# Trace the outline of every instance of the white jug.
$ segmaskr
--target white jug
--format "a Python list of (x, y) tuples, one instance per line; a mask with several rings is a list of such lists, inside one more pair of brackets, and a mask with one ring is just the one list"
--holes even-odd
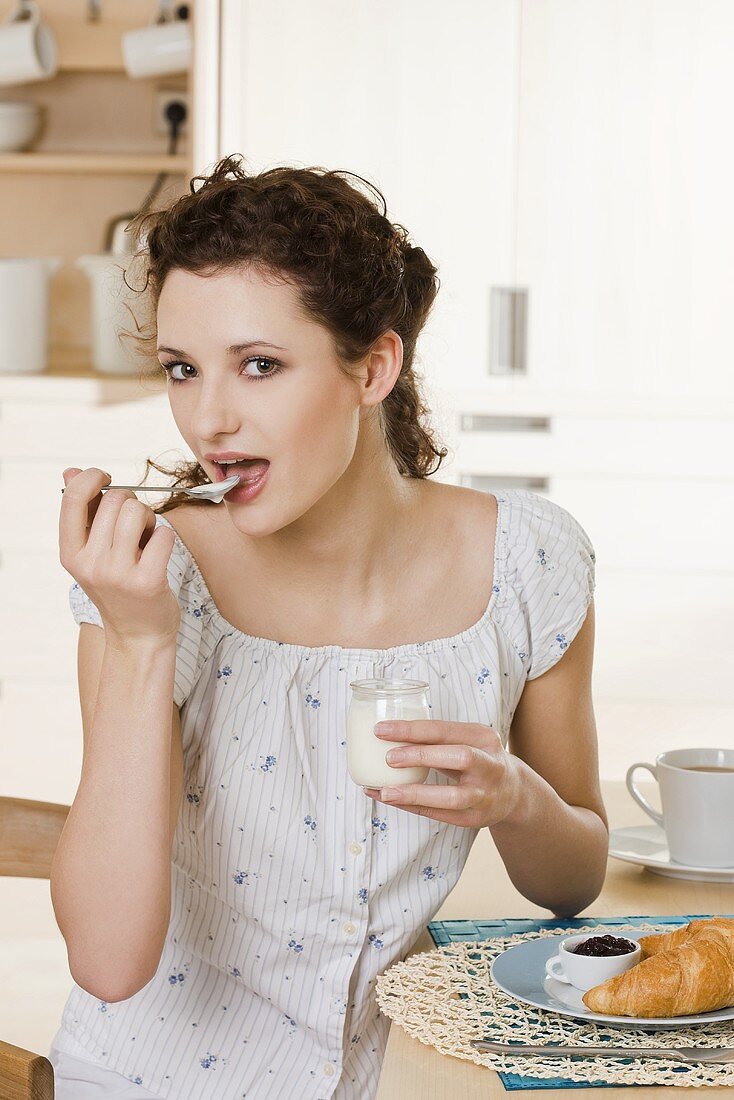
[(27, 374), (42, 373), (47, 367), (49, 328), (49, 278), (57, 272), (62, 263), (61, 258), (12, 257), (0, 259), (0, 374)]
[[(141, 295), (126, 285), (124, 275), (133, 257), (105, 254), (80, 255), (75, 262), (88, 276), (91, 286), (92, 363), (96, 370), (107, 373), (132, 375), (137, 373), (134, 358), (136, 344), (130, 339), (119, 340), (120, 331), (136, 333), (136, 324), (126, 302), (139, 319), (141, 310)], [(136, 279), (131, 276), (128, 281), (134, 286), (138, 285)]]

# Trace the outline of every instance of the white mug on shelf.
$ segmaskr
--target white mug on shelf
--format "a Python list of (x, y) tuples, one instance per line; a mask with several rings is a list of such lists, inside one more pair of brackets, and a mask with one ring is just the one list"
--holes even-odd
[(127, 75), (132, 78), (154, 77), (188, 71), (192, 52), (192, 39), (189, 21), (179, 18), (167, 18), (166, 12), (167, 4), (160, 2), (158, 14), (148, 26), (127, 32), (122, 36), (122, 52)]
[(47, 366), (49, 326), (49, 278), (61, 267), (61, 258), (10, 257), (0, 259), (0, 374), (34, 374), (43, 372)]
[(134, 272), (125, 278), (135, 257), (103, 253), (78, 256), (74, 262), (88, 277), (91, 290), (90, 324), (91, 330), (92, 364), (95, 370), (111, 374), (133, 375), (137, 373), (135, 357), (136, 353), (135, 345), (129, 339), (121, 339), (121, 333), (136, 333), (135, 317), (139, 318), (150, 307), (149, 300), (135, 290), (136, 283)]
[(0, 85), (17, 84), (48, 79), (54, 76), (58, 69), (58, 48), (53, 29), (41, 20), (40, 10), (36, 0), (22, 0), (18, 7), (7, 14), (0, 25)]
[[(689, 866), (707, 868), (734, 867), (734, 750), (719, 748), (693, 748), (667, 751), (657, 756), (655, 765), (641, 762), (633, 764), (627, 771), (626, 782), (630, 794), (646, 813), (665, 830), (672, 861)], [(635, 785), (634, 772), (640, 768), (648, 770), (659, 784), (662, 813), (652, 807)]]

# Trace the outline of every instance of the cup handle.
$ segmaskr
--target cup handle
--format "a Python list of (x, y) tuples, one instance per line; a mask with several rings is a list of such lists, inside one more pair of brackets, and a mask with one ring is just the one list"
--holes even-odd
[(2, 21), (2, 25), (25, 21), (25, 13), (30, 12), (31, 16), (31, 20), (34, 24), (38, 25), (40, 21), (40, 12), (38, 4), (35, 0), (19, 0), (15, 10), (11, 10)]
[(565, 974), (562, 968), (562, 961), (559, 955), (555, 955), (546, 961), (545, 968), (546, 974), (556, 980), (566, 984), (571, 984), (570, 980)]
[(629, 792), (632, 797), (645, 812), (662, 827), (664, 826), (663, 815), (652, 807), (636, 787), (634, 780), (634, 774), (636, 770), (642, 768), (648, 770), (656, 781), (658, 781), (657, 771), (656, 766), (648, 763), (641, 762), (637, 762), (628, 769), (626, 775), (626, 785)]

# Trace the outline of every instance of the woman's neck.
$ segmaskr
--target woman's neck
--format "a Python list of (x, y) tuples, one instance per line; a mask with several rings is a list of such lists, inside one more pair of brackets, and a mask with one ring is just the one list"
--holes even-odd
[(390, 576), (404, 564), (407, 556), (420, 545), (425, 524), (423, 504), (426, 485), (424, 480), (401, 475), (383, 439), (375, 432), (361, 434), (352, 462), (328, 493), (295, 522), (266, 537), (250, 540), (249, 550), (262, 575), (294, 577), (305, 592), (310, 584), (323, 591), (325, 581), (335, 600), (346, 595), (370, 602), (371, 596), (378, 599), (386, 575)]

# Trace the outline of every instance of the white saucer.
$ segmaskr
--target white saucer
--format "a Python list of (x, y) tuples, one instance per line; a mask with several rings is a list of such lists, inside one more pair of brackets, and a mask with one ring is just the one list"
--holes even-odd
[[(569, 933), (563, 932), (558, 935), (530, 939), (509, 948), (495, 958), (489, 972), (497, 986), (514, 999), (547, 1011), (587, 1021), (596, 1021), (623, 1028), (652, 1031), (673, 1029), (692, 1024), (702, 1025), (734, 1019), (734, 1007), (694, 1015), (662, 1018), (642, 1018), (600, 1015), (592, 1012), (583, 1004), (581, 991), (545, 975), (545, 962), (558, 952), (558, 943)], [(634, 941), (649, 933), (636, 928), (621, 928), (614, 925), (614, 935), (622, 935)]]
[(619, 860), (644, 866), (656, 874), (683, 879), (724, 883), (734, 883), (734, 867), (709, 868), (693, 866), (677, 863), (671, 860), (665, 834), (662, 828), (656, 825), (643, 825), (610, 830), (609, 843), (609, 855)]

